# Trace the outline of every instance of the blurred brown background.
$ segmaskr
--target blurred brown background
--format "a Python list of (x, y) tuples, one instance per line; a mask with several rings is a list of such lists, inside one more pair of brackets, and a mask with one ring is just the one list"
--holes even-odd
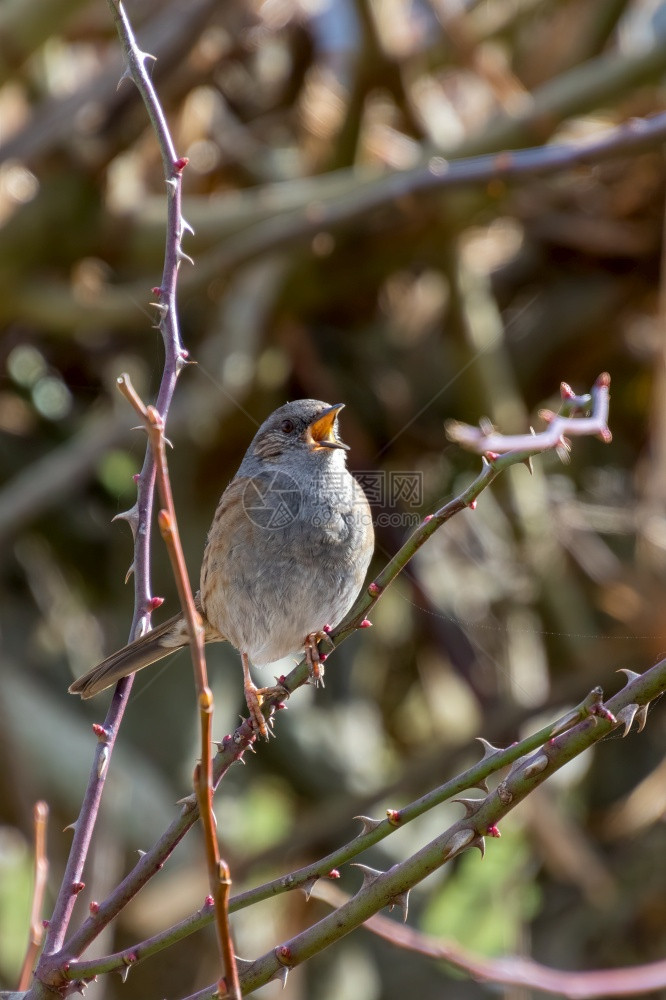
[[(356, 834), (353, 815), (398, 807), (478, 758), (473, 736), (508, 742), (576, 702), (596, 683), (614, 691), (620, 666), (641, 670), (663, 655), (666, 596), (666, 412), (662, 254), (664, 167), (660, 150), (517, 184), (496, 182), (364, 208), (377, 179), (437, 154), (448, 157), (586, 138), (628, 118), (663, 109), (666, 62), (666, 9), (660, 3), (619, 0), (378, 0), (132, 1), (126, 6), (142, 48), (158, 55), (152, 71), (180, 154), (187, 156), (184, 211), (197, 232), (184, 243), (197, 265), (181, 270), (182, 336), (197, 364), (184, 370), (170, 420), (172, 480), (193, 583), (212, 511), (260, 421), (285, 399), (310, 396), (347, 404), (341, 421), (354, 469), (386, 488), (376, 500), (378, 569), (417, 519), (452, 496), (480, 464), (445, 441), (443, 420), (491, 417), (506, 431), (525, 430), (542, 404), (555, 404), (560, 379), (585, 392), (602, 369), (612, 372), (612, 445), (577, 439), (568, 467), (551, 455), (512, 472), (437, 535), (375, 610), (374, 629), (351, 638), (328, 663), (325, 691), (299, 691), (277, 722), (277, 738), (229, 776), (218, 797), (220, 832), (238, 888), (290, 870)], [(129, 531), (111, 518), (131, 505), (145, 442), (113, 382), (126, 369), (147, 399), (159, 383), (163, 351), (148, 303), (161, 271), (166, 193), (156, 143), (133, 85), (119, 80), (119, 48), (104, 0), (6, 0), (0, 9), (0, 459), (2, 695), (0, 721), (0, 986), (12, 986), (27, 934), (31, 804), (40, 795), (51, 803), (51, 889), (56, 888), (92, 755), (91, 721), (102, 719), (105, 701), (85, 706), (65, 694), (70, 679), (126, 640), (131, 614)], [(657, 705), (642, 736), (608, 739), (509, 817), (483, 863), (471, 853), (412, 893), (410, 922), (482, 952), (524, 951), (567, 969), (626, 964), (660, 958), (666, 950), (664, 714)], [(197, 719), (188, 657), (182, 653), (159, 674), (139, 675), (118, 746), (77, 920), (116, 883), (173, 816), (175, 800), (187, 792), (196, 751)], [(288, 1000), (393, 1000), (417, 989), (422, 998), (484, 998), (489, 988), (450, 978), (443, 968), (393, 950), (361, 930), (289, 977)], [(94, 953), (128, 946), (199, 907), (208, 890), (198, 834), (190, 837)], [(133, 970), (125, 986), (116, 975), (92, 988), (96, 997), (182, 996), (216, 978), (212, 936), (201, 934)], [(238, 953), (253, 958), (317, 917), (320, 905), (293, 893), (237, 915)], [(233, 727), (243, 700), (236, 652), (216, 646), (209, 654), (220, 738)], [(382, 869), (411, 852), (460, 812), (453, 805), (412, 824), (361, 860)], [(155, 541), (154, 588), (172, 614), (177, 599), (160, 541)], [(318, 229), (318, 204), (331, 198), (345, 222)], [(418, 482), (418, 495), (399, 495), (400, 474)], [(352, 891), (360, 876), (344, 871), (342, 886)]]

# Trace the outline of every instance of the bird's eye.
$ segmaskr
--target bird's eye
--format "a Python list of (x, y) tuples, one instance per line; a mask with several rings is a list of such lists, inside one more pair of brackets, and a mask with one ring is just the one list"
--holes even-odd
[(281, 425), (281, 429), (285, 434), (289, 434), (293, 432), (295, 426), (293, 421), (290, 419), (284, 419)]

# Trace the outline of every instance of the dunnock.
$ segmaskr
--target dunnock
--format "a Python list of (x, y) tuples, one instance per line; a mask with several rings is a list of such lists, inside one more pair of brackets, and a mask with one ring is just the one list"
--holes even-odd
[[(241, 652), (246, 700), (254, 727), (264, 735), (268, 734), (260, 703), (270, 688), (256, 688), (250, 677), (250, 662), (260, 667), (304, 647), (312, 676), (318, 681), (321, 671), (317, 643), (325, 629), (336, 627), (350, 609), (362, 585), (373, 552), (374, 538), (370, 509), (363, 490), (346, 468), (346, 446), (337, 435), (337, 418), (343, 404), (332, 406), (317, 400), (306, 399), (287, 403), (271, 414), (255, 434), (236, 475), (222, 495), (211, 526), (203, 557), (197, 606), (202, 616), (206, 642), (227, 640)], [(90, 698), (122, 678), (158, 660), (188, 643), (187, 630), (183, 615), (177, 615), (114, 654), (72, 684), (69, 691)]]

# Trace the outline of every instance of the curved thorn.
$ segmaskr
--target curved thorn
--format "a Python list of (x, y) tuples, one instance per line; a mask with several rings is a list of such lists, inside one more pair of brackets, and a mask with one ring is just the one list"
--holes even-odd
[(396, 906), (400, 908), (402, 915), (403, 923), (406, 923), (408, 914), (409, 894), (410, 890), (408, 889), (391, 898), (387, 904), (390, 912)]
[(359, 863), (352, 863), (350, 867), (357, 867), (361, 872), (363, 877), (363, 881), (359, 891), (363, 890), (374, 883), (378, 877), (384, 874), (384, 872)]
[(452, 801), (462, 804), (465, 810), (466, 819), (472, 816), (479, 810), (484, 800), (483, 799), (469, 798), (461, 798), (454, 798)]
[(640, 733), (644, 728), (647, 722), (649, 703), (640, 706), (635, 717), (637, 732)]
[(280, 981), (282, 984), (282, 990), (286, 987), (287, 978), (290, 970), (286, 965), (280, 965), (274, 974), (269, 981), (274, 980)]
[(309, 901), (314, 887), (320, 876), (316, 875), (308, 879), (301, 887), (301, 888), (305, 895), (306, 901)]
[(475, 739), (482, 744), (483, 752), (482, 760), (486, 760), (488, 758), (493, 756), (494, 754), (502, 752), (503, 748), (497, 747), (493, 745), (483, 737), (476, 737)]
[(444, 860), (448, 860), (469, 847), (476, 836), (478, 836), (474, 830), (470, 828), (462, 828), (454, 832), (444, 846), (443, 851)]
[(625, 686), (643, 675), (637, 672), (627, 668), (620, 668), (617, 672), (624, 673), (627, 679)]
[(369, 817), (361, 815), (358, 815), (352, 818), (360, 821), (362, 825), (362, 830), (359, 836), (361, 836), (375, 831), (381, 824), (384, 820), (379, 820)]
[(471, 842), (469, 846), (472, 848), (477, 848), (480, 852), (483, 859), (485, 856), (485, 839), (483, 836), (477, 835)]
[(178, 246), (177, 252), (177, 256), (180, 261), (186, 261), (194, 266), (195, 261)]
[(120, 90), (120, 87), (124, 80), (128, 80), (134, 83), (132, 75), (130, 71), (129, 66), (125, 66), (125, 67), (119, 79), (117, 84), (116, 91)]
[(619, 711), (616, 717), (618, 722), (624, 725), (623, 737), (626, 737), (630, 731), (639, 708), (638, 704), (631, 703)]

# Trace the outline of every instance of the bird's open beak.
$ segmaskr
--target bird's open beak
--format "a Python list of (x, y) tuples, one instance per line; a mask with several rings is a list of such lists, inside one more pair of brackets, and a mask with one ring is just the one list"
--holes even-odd
[(311, 437), (314, 448), (335, 448), (349, 450), (349, 446), (345, 444), (337, 438), (335, 431), (335, 424), (337, 415), (345, 405), (343, 404), (336, 404), (325, 410), (309, 427), (309, 433)]

